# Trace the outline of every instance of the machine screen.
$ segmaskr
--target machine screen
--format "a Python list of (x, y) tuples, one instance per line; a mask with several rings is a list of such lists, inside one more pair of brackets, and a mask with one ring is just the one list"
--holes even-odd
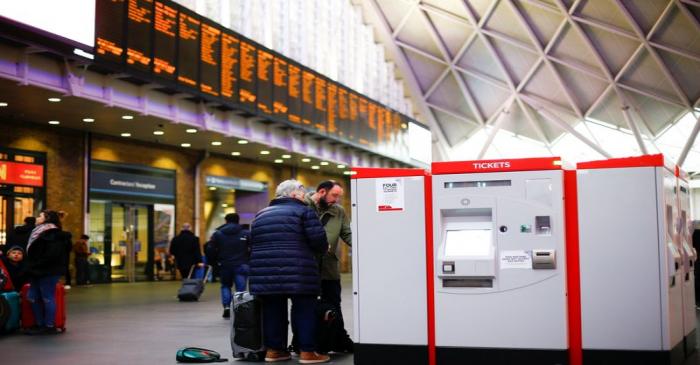
[(445, 256), (451, 257), (460, 256), (489, 256), (492, 239), (492, 233), (490, 229), (480, 229), (478, 230), (449, 230), (446, 232), (445, 251)]

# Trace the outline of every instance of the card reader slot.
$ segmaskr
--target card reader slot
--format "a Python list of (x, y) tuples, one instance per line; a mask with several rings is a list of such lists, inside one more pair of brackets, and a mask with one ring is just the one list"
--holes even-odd
[(493, 279), (477, 278), (456, 278), (454, 279), (443, 279), (443, 287), (450, 288), (461, 287), (484, 288), (493, 288)]

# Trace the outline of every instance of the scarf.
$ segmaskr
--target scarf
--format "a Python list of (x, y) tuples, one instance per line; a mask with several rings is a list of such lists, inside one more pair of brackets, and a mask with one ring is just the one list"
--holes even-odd
[(35, 227), (31, 232), (26, 249), (26, 252), (29, 252), (29, 249), (33, 242), (44, 232), (51, 229), (57, 229), (59, 228), (55, 225), (51, 223), (45, 223)]

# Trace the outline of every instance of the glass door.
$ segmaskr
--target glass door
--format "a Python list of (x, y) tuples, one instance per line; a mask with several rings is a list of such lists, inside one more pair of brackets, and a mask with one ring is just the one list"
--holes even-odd
[(130, 282), (151, 280), (153, 276), (152, 264), (153, 260), (151, 231), (152, 221), (151, 215), (152, 208), (148, 206), (127, 204), (120, 204), (112, 203), (111, 208), (111, 281), (123, 281)]

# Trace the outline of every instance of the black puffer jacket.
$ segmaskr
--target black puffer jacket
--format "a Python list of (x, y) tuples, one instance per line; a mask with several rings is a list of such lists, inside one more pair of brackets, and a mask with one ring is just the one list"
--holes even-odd
[(269, 207), (263, 209), (256, 216), (251, 228), (251, 249), (249, 285), (251, 293), (258, 295), (285, 294), (318, 294), (320, 290), (320, 277), (317, 256), (326, 251), (328, 246), (325, 232), (315, 212), (304, 203), (294, 198), (279, 198), (272, 200)]
[(222, 266), (236, 266), (248, 263), (249, 255), (249, 231), (244, 229), (240, 224), (229, 223), (221, 227), (212, 235), (211, 242), (211, 259), (214, 259), (216, 263)]
[(70, 234), (59, 229), (55, 228), (42, 232), (38, 238), (30, 245), (27, 251), (26, 264), (26, 273), (31, 278), (38, 278), (55, 275), (64, 275), (66, 267), (65, 265), (67, 254), (65, 249), (66, 244), (70, 242)]

